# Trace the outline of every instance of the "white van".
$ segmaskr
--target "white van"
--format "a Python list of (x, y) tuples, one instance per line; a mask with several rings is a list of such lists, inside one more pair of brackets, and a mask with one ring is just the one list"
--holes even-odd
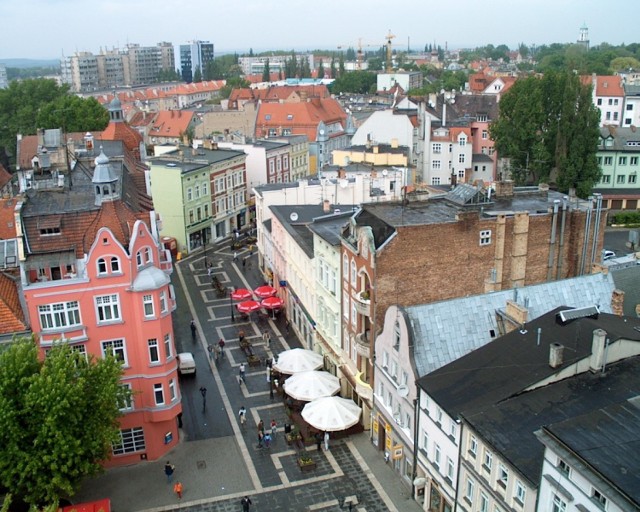
[(181, 375), (194, 374), (196, 373), (196, 367), (194, 358), (192, 353), (185, 352), (183, 353), (179, 353), (177, 357), (178, 359), (178, 371)]

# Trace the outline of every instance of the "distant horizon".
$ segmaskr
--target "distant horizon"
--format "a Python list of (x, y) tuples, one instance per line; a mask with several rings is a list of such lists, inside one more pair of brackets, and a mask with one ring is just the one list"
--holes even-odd
[[(51, 60), (80, 51), (99, 53), (100, 48), (123, 47), (130, 41), (149, 47), (165, 40), (177, 46), (192, 40), (206, 40), (214, 44), (220, 55), (279, 48), (284, 50), (356, 48), (359, 40), (369, 48), (382, 46), (390, 32), (396, 48), (406, 48), (409, 40), (413, 48), (424, 48), (425, 44), (434, 44), (453, 49), (505, 44), (513, 49), (523, 42), (529, 46), (577, 41), (582, 26), (587, 25), (592, 46), (605, 42), (616, 46), (637, 40), (638, 36), (632, 13), (638, 10), (638, 0), (617, 0), (604, 7), (600, 0), (494, 0), (485, 3), (474, 0), (460, 0), (456, 2), (420, 3), (413, 0), (396, 0), (392, 5), (384, 0), (352, 0), (348, 2), (329, 0), (322, 6), (288, 0), (248, 0), (232, 3), (211, 3), (205, 0), (186, 0), (179, 5), (148, 0), (96, 0), (90, 4), (76, 0), (23, 0), (19, 2), (0, 2), (0, 17), (3, 21), (3, 42), (0, 48), (0, 58)], [(36, 31), (29, 35), (28, 28)]]

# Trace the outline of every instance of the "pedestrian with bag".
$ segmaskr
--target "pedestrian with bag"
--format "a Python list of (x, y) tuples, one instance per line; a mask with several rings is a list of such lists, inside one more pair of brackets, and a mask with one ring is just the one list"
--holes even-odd
[(167, 477), (168, 484), (172, 482), (172, 477), (175, 470), (175, 466), (168, 461), (167, 461), (164, 467), (164, 472)]
[(238, 414), (241, 427), (244, 428), (244, 427), (246, 423), (246, 409), (244, 405), (240, 407), (240, 409)]
[(245, 363), (241, 363), (239, 367), (239, 383), (244, 382), (246, 386), (245, 374), (246, 372), (246, 368)]

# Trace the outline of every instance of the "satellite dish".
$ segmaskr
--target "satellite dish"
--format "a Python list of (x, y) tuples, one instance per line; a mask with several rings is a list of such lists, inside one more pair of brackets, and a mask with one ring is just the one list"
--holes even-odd
[(405, 398), (407, 395), (408, 397), (409, 389), (407, 385), (400, 385), (399, 387), (398, 385), (397, 391), (398, 395), (402, 398)]
[(292, 212), (290, 215), (290, 220), (294, 222), (298, 220), (298, 214), (296, 212)]

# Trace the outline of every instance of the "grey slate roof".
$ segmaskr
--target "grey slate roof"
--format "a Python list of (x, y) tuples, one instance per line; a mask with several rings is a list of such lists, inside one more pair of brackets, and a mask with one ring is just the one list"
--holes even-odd
[(615, 285), (611, 275), (595, 274), (529, 286), (522, 288), (408, 307), (404, 308), (409, 318), (414, 342), (413, 355), (417, 376), (424, 376), (486, 344), (493, 339), (490, 331), (499, 332), (495, 312), (505, 310), (507, 300), (513, 300), (521, 305), (527, 304), (530, 320), (539, 317), (555, 307), (563, 305), (570, 307), (583, 307), (598, 305), (601, 312), (611, 313), (611, 298)]
[(562, 442), (565, 448), (569, 449), (603, 478), (634, 502), (636, 507), (640, 507), (640, 446), (640, 403), (636, 397), (623, 402), (600, 409), (596, 411), (546, 426), (544, 429)]
[[(605, 374), (588, 371), (561, 381), (511, 398), (480, 412), (463, 414), (466, 421), (488, 442), (524, 475), (533, 486), (537, 487), (543, 462), (544, 447), (535, 436), (534, 432), (544, 425), (548, 425), (605, 408), (640, 395), (640, 355), (607, 366)], [(599, 424), (590, 421), (589, 426), (591, 433), (600, 428)], [(629, 473), (635, 478), (631, 485), (638, 489), (638, 473)], [(637, 451), (630, 450), (637, 457)]]
[(625, 292), (623, 307), (624, 314), (628, 316), (636, 316), (635, 308), (640, 302), (640, 265), (635, 265), (617, 269), (611, 267), (609, 271), (612, 276), (617, 288)]

